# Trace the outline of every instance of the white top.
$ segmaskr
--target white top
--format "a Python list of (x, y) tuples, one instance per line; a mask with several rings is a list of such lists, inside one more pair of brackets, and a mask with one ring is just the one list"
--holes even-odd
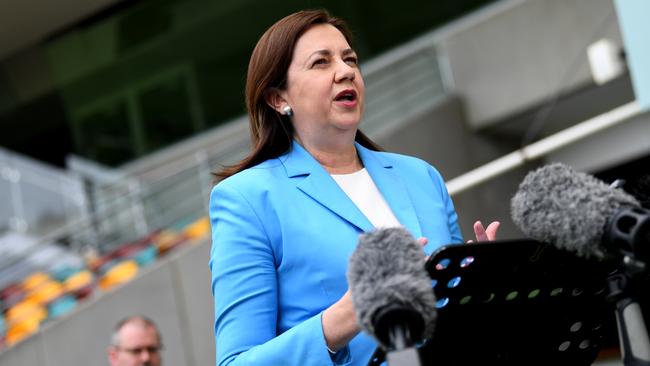
[(365, 168), (356, 172), (348, 174), (332, 174), (331, 176), (341, 188), (360, 210), (376, 228), (397, 227), (402, 226), (390, 208), (379, 190)]

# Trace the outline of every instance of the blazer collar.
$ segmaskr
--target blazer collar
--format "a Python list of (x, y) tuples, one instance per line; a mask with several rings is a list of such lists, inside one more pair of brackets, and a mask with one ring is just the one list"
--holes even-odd
[(365, 167), (395, 215), (401, 224), (408, 229), (415, 238), (421, 237), (422, 233), (418, 218), (413, 203), (403, 179), (413, 179), (410, 177), (399, 176), (393, 169), (393, 163), (387, 159), (384, 155), (368, 149), (358, 144), (356, 146), (360, 157)]
[[(373, 229), (374, 227), (357, 207), (347, 196), (324, 168), (299, 144), (294, 139), (291, 151), (281, 158), (289, 178), (296, 179), (303, 177), (296, 184), (297, 188), (333, 212), (365, 232)], [(379, 154), (356, 143), (356, 149), (365, 167), (397, 218), (416, 238), (421, 236), (421, 230), (413, 204), (405, 185), (393, 170), (392, 162)]]

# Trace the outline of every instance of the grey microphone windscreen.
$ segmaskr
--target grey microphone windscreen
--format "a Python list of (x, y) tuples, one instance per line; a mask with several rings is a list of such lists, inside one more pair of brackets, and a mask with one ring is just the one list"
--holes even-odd
[(424, 327), (422, 338), (426, 337), (432, 334), (436, 317), (435, 298), (431, 285), (431, 280), (424, 267), (425, 257), (422, 248), (405, 228), (383, 228), (361, 235), (356, 249), (350, 258), (347, 275), (352, 295), (352, 299), (360, 326), (367, 333), (373, 336), (382, 344), (382, 339), (377, 337), (377, 330), (372, 318), (379, 312), (391, 306), (401, 305), (413, 310), (422, 317)]
[(604, 258), (608, 253), (602, 241), (607, 221), (623, 206), (639, 206), (638, 201), (621, 190), (610, 188), (607, 184), (588, 174), (577, 172), (562, 163), (555, 163), (540, 168), (528, 174), (522, 182), (511, 201), (511, 214), (513, 221), (524, 234), (536, 240), (552, 244), (559, 248), (569, 250), (584, 257)]

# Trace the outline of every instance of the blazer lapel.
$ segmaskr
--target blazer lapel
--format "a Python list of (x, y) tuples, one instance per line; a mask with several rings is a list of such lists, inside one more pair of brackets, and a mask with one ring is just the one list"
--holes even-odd
[(297, 179), (296, 187), (307, 195), (321, 204), (337, 215), (349, 222), (364, 232), (372, 230), (373, 226), (321, 165), (300, 145), (294, 141), (291, 151), (284, 157), (280, 158), (286, 169), (289, 178), (293, 179)]
[(392, 164), (377, 153), (365, 148), (357, 143), (356, 147), (365, 167), (397, 218), (411, 233), (416, 238), (422, 237), (422, 233), (418, 218), (413, 204), (412, 199), (409, 195), (405, 185), (399, 176), (393, 170)]

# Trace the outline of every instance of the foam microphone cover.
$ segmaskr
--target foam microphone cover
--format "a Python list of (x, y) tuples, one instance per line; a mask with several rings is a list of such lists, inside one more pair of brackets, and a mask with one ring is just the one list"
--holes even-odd
[(511, 214), (513, 221), (524, 234), (536, 240), (552, 244), (561, 249), (569, 250), (582, 257), (602, 259), (609, 254), (603, 239), (607, 222), (622, 207), (639, 206), (638, 200), (619, 189), (611, 188), (605, 183), (588, 174), (577, 172), (562, 163), (553, 163), (531, 172), (525, 177), (511, 201)]
[(391, 306), (403, 306), (414, 311), (422, 317), (424, 327), (421, 335), (414, 335), (416, 341), (432, 334), (436, 317), (435, 298), (431, 285), (431, 280), (424, 267), (425, 257), (422, 248), (405, 228), (383, 228), (361, 235), (356, 249), (350, 258), (347, 276), (358, 321), (363, 331), (373, 336), (382, 344), (382, 339), (377, 337), (377, 330), (373, 320), (377, 313)]

